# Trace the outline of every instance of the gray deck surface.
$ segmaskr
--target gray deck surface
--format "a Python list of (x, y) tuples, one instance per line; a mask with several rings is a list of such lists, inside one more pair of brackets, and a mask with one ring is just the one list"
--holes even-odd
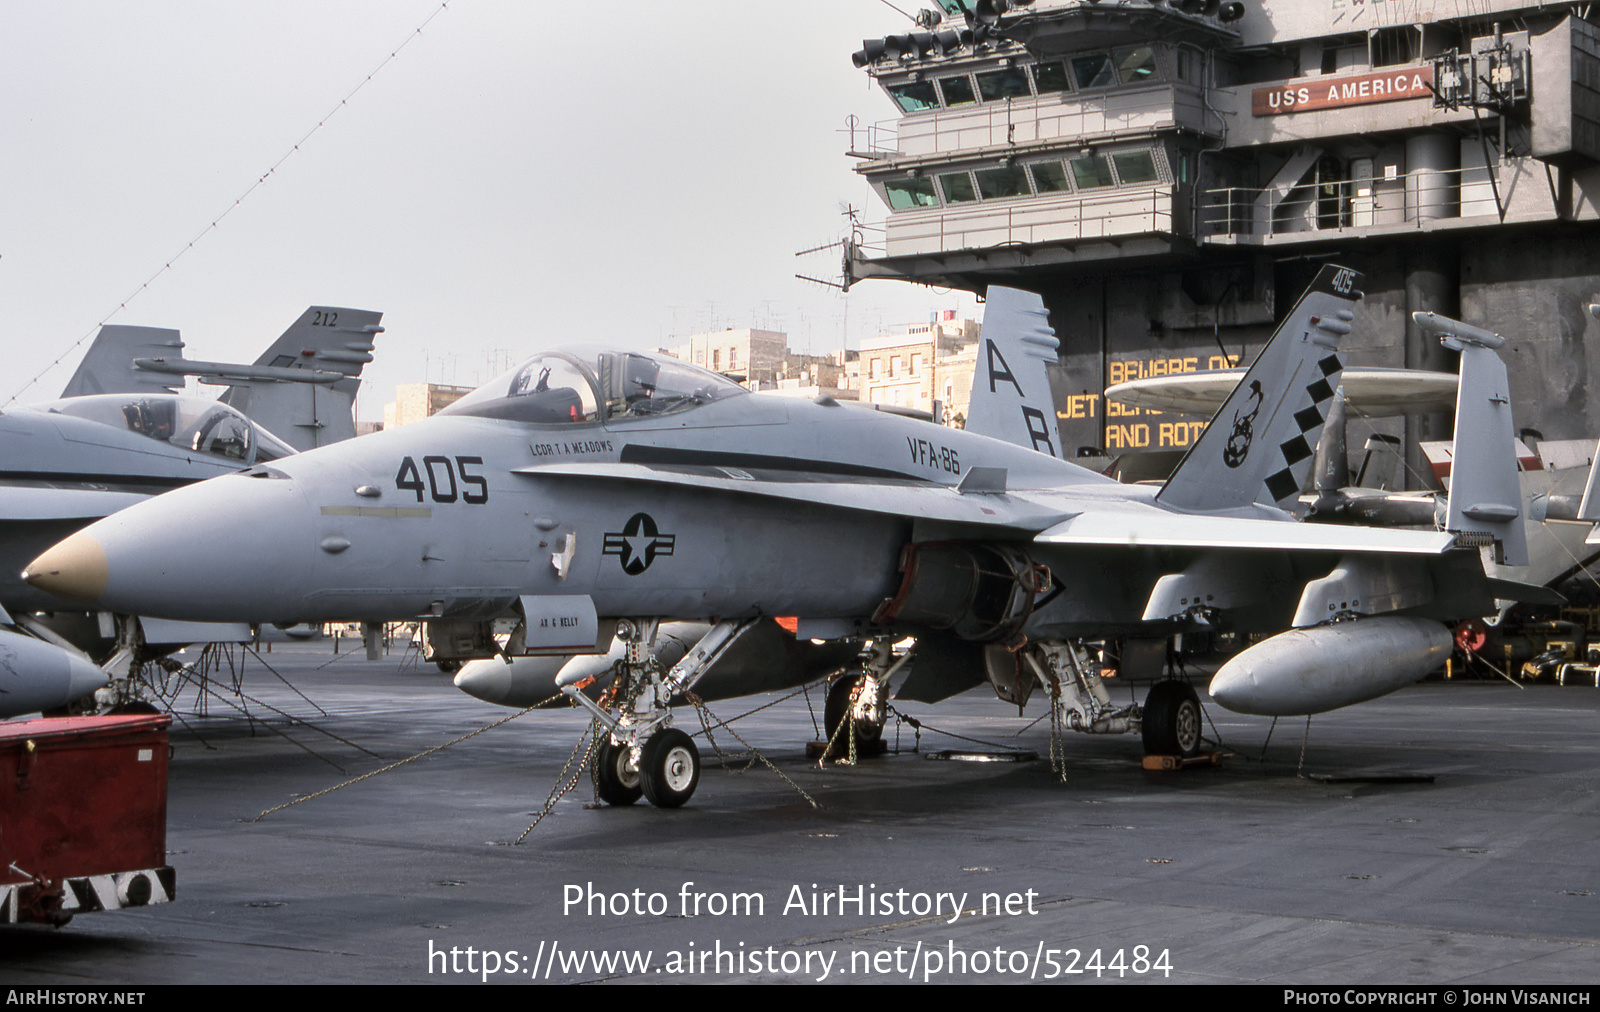
[[(168, 839), (179, 897), (169, 906), (79, 916), (68, 928), (0, 927), (0, 979), (9, 984), (120, 985), (195, 982), (477, 982), (485, 949), (499, 954), (495, 980), (810, 981), (852, 982), (1045, 980), (1054, 962), (1061, 981), (1544, 984), (1600, 981), (1599, 691), (1592, 688), (1431, 683), (1313, 721), (1307, 774), (1430, 773), (1433, 783), (1331, 782), (1296, 775), (1304, 721), (1282, 721), (1261, 761), (1269, 720), (1207, 710), (1238, 757), (1217, 768), (1158, 775), (1140, 770), (1137, 739), (1066, 736), (1067, 784), (1050, 773), (1048, 720), (1030, 726), (983, 689), (936, 706), (901, 706), (932, 727), (1041, 753), (1037, 763), (939, 763), (910, 752), (822, 770), (802, 750), (815, 733), (805, 699), (796, 696), (734, 725), (823, 807), (815, 810), (765, 766), (729, 776), (709, 753), (697, 794), (683, 810), (592, 807), (588, 777), (518, 846), (587, 723), (575, 712), (533, 712), (430, 757), (255, 822), (258, 813), (457, 737), (512, 712), (465, 697), (432, 667), (398, 657), (371, 664), (322, 642), (277, 645), (265, 659), (329, 714), (325, 718), (251, 658), (242, 683), (260, 716), (267, 702), (383, 756), (382, 762), (305, 726), (285, 728), (297, 743), (249, 724), (220, 698), (173, 730)], [(660, 895), (666, 915), (563, 911), (566, 886)], [(796, 885), (805, 897), (844, 888), (891, 895), (886, 908), (813, 915), (784, 907)], [(761, 894), (765, 913), (682, 916), (684, 892)], [(916, 916), (914, 893), (964, 893), (966, 914)], [(594, 966), (593, 954), (649, 953), (644, 971)], [(984, 893), (1020, 895), (1021, 913), (980, 913)], [(778, 697), (714, 703), (725, 719)], [(1171, 967), (1132, 972), (1137, 945)], [(922, 750), (968, 746), (924, 729)]]

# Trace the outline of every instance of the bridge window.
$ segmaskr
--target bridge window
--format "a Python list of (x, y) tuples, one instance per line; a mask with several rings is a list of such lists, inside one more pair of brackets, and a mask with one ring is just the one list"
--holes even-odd
[(936, 206), (940, 203), (932, 179), (927, 177), (910, 177), (885, 181), (885, 190), (891, 210), (903, 210), (921, 207)]
[(1076, 187), (1080, 190), (1111, 186), (1116, 185), (1108, 161), (1103, 155), (1091, 154), (1072, 159), (1070, 163)]
[(1159, 178), (1152, 152), (1147, 149), (1114, 153), (1112, 157), (1120, 183), (1124, 185), (1153, 182)]
[(1117, 84), (1117, 79), (1115, 69), (1108, 54), (1096, 53), (1077, 57), (1071, 61), (1073, 76), (1079, 89), (1108, 87)]
[(1060, 60), (1038, 65), (1034, 69), (1035, 83), (1038, 93), (1065, 91), (1070, 90), (1070, 83), (1065, 62)]
[(976, 75), (980, 92), (985, 101), (993, 101), (1016, 97), (1026, 97), (1030, 96), (1027, 74), (1021, 67), (1011, 67)]
[(965, 105), (976, 104), (977, 100), (972, 84), (971, 79), (965, 76), (940, 79), (939, 84), (946, 107), (956, 107)]
[(977, 197), (970, 175), (964, 172), (939, 175), (939, 184), (943, 191), (946, 203), (952, 204), (976, 201)]
[(1114, 52), (1121, 82), (1125, 84), (1141, 83), (1156, 79), (1157, 75), (1156, 57), (1152, 46), (1141, 46)]
[(1176, 51), (1176, 78), (1184, 83), (1199, 84), (1201, 77), (1200, 73), (1201, 57), (1198, 52), (1187, 47), (1179, 47)]
[(939, 103), (933, 84), (929, 82), (911, 82), (906, 84), (890, 86), (887, 91), (905, 113), (917, 112), (939, 108)]
[(1061, 161), (1034, 162), (1027, 166), (1032, 177), (1035, 190), (1040, 194), (1064, 192), (1069, 192), (1071, 188)]
[(976, 174), (979, 190), (983, 199), (988, 200), (1030, 195), (1027, 181), (1021, 167), (1002, 167), (992, 169), (978, 170)]

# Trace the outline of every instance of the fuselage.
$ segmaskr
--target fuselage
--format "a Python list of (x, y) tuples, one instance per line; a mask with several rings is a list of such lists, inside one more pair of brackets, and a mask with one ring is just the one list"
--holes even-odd
[[(1266, 532), (1296, 527), (1287, 513), (1260, 505), (1233, 510), (1232, 518), (1266, 523), (1219, 542), (1165, 536), (1197, 520), (1159, 505), (1153, 486), (1126, 486), (1028, 447), (862, 407), (749, 393), (722, 377), (669, 359), (623, 352), (541, 355), (427, 421), (296, 455), (168, 493), (111, 516), (54, 548), (30, 566), (30, 580), (100, 608), (184, 620), (268, 622), (490, 618), (534, 599), (582, 598), (599, 618), (642, 616), (698, 621), (765, 615), (795, 616), (835, 635), (878, 619), (900, 627), (948, 628), (980, 640), (999, 615), (1008, 633), (1055, 637), (1168, 632), (1196, 602), (1179, 597), (1154, 614), (1153, 587), (1170, 573), (1225, 584), (1241, 627), (1281, 628), (1291, 620), (1302, 586), (1329, 573), (1344, 551), (1372, 545), (1373, 533), (1326, 534), (1316, 550), (1279, 551)], [(1077, 518), (1123, 529), (1116, 538), (1049, 531)], [(1460, 607), (1440, 578), (1439, 608)]]
[(456, 413), (301, 454), (169, 493), (97, 523), (89, 532), (117, 559), (98, 605), (163, 617), (226, 621), (394, 620), (422, 616), (499, 614), (522, 595), (591, 594), (601, 615), (663, 615), (693, 619), (758, 613), (828, 617), (866, 615), (894, 589), (899, 551), (911, 538), (916, 518), (703, 488), (540, 471), (541, 465), (640, 465), (719, 475), (781, 472), (834, 482), (859, 481), (865, 496), (886, 483), (911, 488), (954, 487), (973, 466), (1005, 468), (1009, 487), (1118, 489), (1110, 480), (1036, 452), (923, 421), (860, 408), (742, 393), (676, 412), (550, 424)]

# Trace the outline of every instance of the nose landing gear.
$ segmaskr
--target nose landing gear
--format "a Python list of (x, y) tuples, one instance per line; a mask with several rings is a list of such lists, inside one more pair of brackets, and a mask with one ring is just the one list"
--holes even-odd
[(601, 725), (603, 738), (595, 754), (592, 776), (598, 799), (610, 805), (631, 805), (643, 796), (659, 808), (680, 807), (690, 799), (699, 783), (700, 753), (689, 735), (672, 727), (668, 703), (694, 686), (704, 674), (756, 620), (724, 621), (717, 624), (666, 673), (650, 651), (660, 621), (653, 619), (619, 621), (617, 635), (627, 646), (604, 706), (588, 698), (582, 690), (594, 679), (586, 676), (558, 686), (564, 694), (591, 713)]

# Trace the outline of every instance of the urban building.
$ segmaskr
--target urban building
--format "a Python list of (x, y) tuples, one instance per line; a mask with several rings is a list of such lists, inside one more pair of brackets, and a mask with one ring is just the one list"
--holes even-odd
[(395, 401), (385, 405), (383, 428), (388, 429), (420, 421), (437, 413), (472, 391), (473, 387), (426, 383), (397, 384)]
[(683, 344), (663, 351), (685, 361), (721, 373), (739, 378), (753, 389), (774, 385), (787, 353), (787, 337), (786, 333), (745, 328), (731, 328), (726, 330), (693, 335)]
[[(946, 311), (927, 323), (908, 325), (892, 333), (862, 341), (859, 386), (862, 401), (932, 412), (936, 400), (947, 409), (958, 397), (963, 411), (969, 395), (976, 343), (982, 327), (974, 321), (955, 319), (954, 311)], [(946, 409), (939, 421), (952, 421), (956, 415)], [(958, 362), (965, 361), (964, 377)]]

